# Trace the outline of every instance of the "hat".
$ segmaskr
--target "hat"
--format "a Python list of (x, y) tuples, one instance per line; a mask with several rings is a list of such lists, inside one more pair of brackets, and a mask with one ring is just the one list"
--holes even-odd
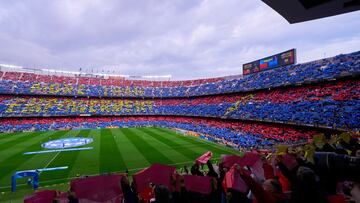
[(313, 145), (307, 144), (309, 145), (305, 145), (304, 149), (305, 153), (304, 157), (305, 157), (307, 161), (314, 163), (314, 159), (313, 159), (315, 151), (315, 147)]

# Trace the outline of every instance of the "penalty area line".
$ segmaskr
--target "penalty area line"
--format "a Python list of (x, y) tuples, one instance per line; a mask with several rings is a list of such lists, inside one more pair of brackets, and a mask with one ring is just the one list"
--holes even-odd
[(75, 151), (82, 150), (89, 150), (94, 148), (92, 147), (85, 147), (81, 148), (71, 148), (59, 149), (49, 150), (39, 151), (25, 152), (23, 153), (24, 155), (35, 154), (49, 153), (58, 152)]
[[(56, 157), (62, 152), (58, 152), (47, 164), (43, 169), (46, 169), (51, 163), (52, 162), (56, 159)], [(39, 176), (42, 172), (41, 170), (39, 173)]]

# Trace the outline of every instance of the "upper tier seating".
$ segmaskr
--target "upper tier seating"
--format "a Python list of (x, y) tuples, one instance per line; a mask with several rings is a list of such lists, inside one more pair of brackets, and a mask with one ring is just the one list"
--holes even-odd
[(202, 97), (162, 99), (116, 99), (53, 97), (25, 96), (0, 96), (0, 117), (25, 117), (60, 116), (101, 115), (173, 115), (227, 118), (247, 120), (256, 120), (276, 122), (296, 123), (302, 125), (308, 125), (323, 126), (329, 128), (352, 130), (360, 129), (360, 80), (352, 79), (353, 80), (336, 81), (311, 85), (264, 90), (255, 92), (208, 96)]
[(183, 97), (207, 95), (250, 91), (289, 85), (294, 85), (325, 80), (330, 80), (346, 76), (358, 76), (360, 73), (360, 51), (357, 52), (302, 64), (292, 65), (274, 69), (249, 75), (243, 77), (213, 78), (197, 80), (179, 81), (147, 81), (94, 77), (87, 77), (79, 76), (73, 77), (67, 76), (37, 75), (35, 80), (31, 75), (18, 72), (5, 72), (0, 81), (0, 93), (7, 94), (26, 94), (83, 96), (100, 97), (156, 97), (160, 98), (167, 97)]

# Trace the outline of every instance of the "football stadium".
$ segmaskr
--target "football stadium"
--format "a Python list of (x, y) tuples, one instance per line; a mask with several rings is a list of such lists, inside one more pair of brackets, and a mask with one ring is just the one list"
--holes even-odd
[[(121, 73), (122, 69), (96, 72), (85, 68), (35, 68), (31, 65), (13, 65), (13, 60), (6, 60), (13, 52), (11, 48), (0, 52), (0, 79), (0, 202), (53, 203), (78, 202), (155, 203), (222, 203), (243, 202), (274, 203), (327, 202), (331, 203), (360, 202), (360, 46), (356, 48), (360, 34), (356, 22), (347, 22), (356, 35), (354, 48), (346, 52), (340, 49), (340, 53), (299, 61), (303, 49), (295, 47), (274, 51), (256, 52), (257, 58), (249, 57), (238, 68), (238, 74), (220, 74), (213, 77), (185, 76), (181, 79), (174, 79), (168, 75), (127, 75)], [(257, 3), (287, 21), (286, 27), (299, 23), (305, 26), (311, 22), (321, 19), (324, 24), (342, 16), (353, 15), (359, 20), (359, 1), (282, 1), (264, 0)], [(52, 64), (52, 56), (42, 55), (40, 64)], [(6, 17), (15, 6), (4, 5)], [(164, 60), (187, 60), (179, 54), (179, 58), (168, 58)], [(0, 8), (0, 25), (8, 19), (2, 17)], [(162, 44), (151, 44), (155, 51)], [(32, 60), (30, 51), (25, 63)], [(45, 41), (56, 40), (48, 35)], [(186, 75), (197, 73), (188, 69)]]

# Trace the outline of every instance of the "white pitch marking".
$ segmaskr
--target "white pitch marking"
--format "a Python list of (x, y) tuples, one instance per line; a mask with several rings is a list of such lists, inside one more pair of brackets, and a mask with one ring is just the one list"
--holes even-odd
[[(55, 158), (62, 152), (58, 152), (48, 163), (44, 168), (45, 170), (51, 163), (51, 162), (55, 160)], [(40, 175), (42, 171), (40, 171), (39, 173)]]

